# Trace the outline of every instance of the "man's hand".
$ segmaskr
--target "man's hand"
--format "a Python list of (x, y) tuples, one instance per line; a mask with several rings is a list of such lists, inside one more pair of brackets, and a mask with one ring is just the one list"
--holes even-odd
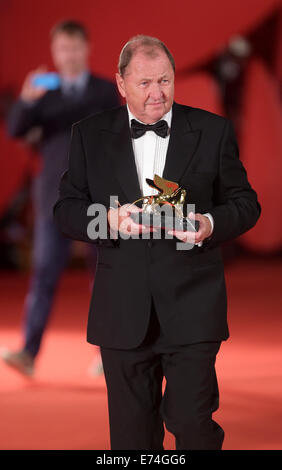
[(191, 219), (198, 220), (200, 225), (198, 231), (196, 232), (189, 231), (171, 230), (168, 231), (168, 234), (172, 234), (182, 241), (186, 243), (191, 243), (195, 244), (198, 243), (211, 235), (212, 229), (211, 223), (209, 218), (199, 213), (193, 214), (195, 213), (191, 212), (187, 215)]
[(111, 208), (108, 212), (108, 221), (112, 232), (116, 234), (118, 232), (128, 235), (135, 235), (141, 233), (147, 233), (151, 231), (157, 231), (157, 229), (138, 224), (134, 222), (130, 215), (131, 213), (136, 212), (142, 212), (143, 209), (133, 204), (127, 203), (115, 209)]
[(41, 66), (35, 70), (31, 71), (26, 77), (24, 81), (20, 95), (21, 99), (27, 102), (32, 102), (42, 97), (47, 91), (47, 89), (42, 87), (37, 87), (33, 85), (32, 81), (35, 75), (47, 72), (47, 68), (45, 66)]

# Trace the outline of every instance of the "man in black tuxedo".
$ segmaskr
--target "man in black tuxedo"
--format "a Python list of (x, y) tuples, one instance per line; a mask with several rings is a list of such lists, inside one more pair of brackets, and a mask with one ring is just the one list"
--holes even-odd
[[(256, 193), (248, 181), (246, 172), (240, 160), (234, 128), (230, 120), (202, 109), (182, 105), (174, 102), (174, 60), (165, 45), (156, 38), (140, 35), (131, 39), (122, 49), (116, 78), (120, 93), (127, 101), (126, 105), (82, 120), (73, 125), (68, 169), (63, 175), (60, 186), (60, 197), (54, 208), (54, 216), (63, 234), (67, 237), (94, 243), (99, 247), (97, 271), (90, 305), (87, 332), (87, 342), (100, 345), (108, 395), (111, 449), (163, 449), (164, 425), (176, 436), (176, 449), (221, 449), (225, 431), (211, 417), (220, 404), (215, 365), (216, 356), (222, 341), (229, 337), (224, 266), (220, 244), (245, 232), (255, 225), (261, 210)], [(129, 205), (142, 196), (150, 194), (146, 178), (152, 179), (155, 173), (187, 189), (186, 204), (195, 204), (195, 211), (184, 214), (199, 221), (199, 232), (172, 231), (169, 237), (165, 231), (157, 239), (155, 231), (134, 222), (129, 215), (143, 209), (137, 204)], [(90, 230), (88, 209), (94, 202), (104, 207), (108, 224), (106, 234), (95, 238)], [(121, 207), (113, 207), (110, 196), (118, 198)], [(163, 376), (166, 380), (165, 392), (162, 397)], [(178, 249), (179, 245), (189, 246), (193, 249)]]
[[(53, 207), (58, 197), (58, 187), (63, 171), (68, 167), (68, 155), (72, 124), (84, 117), (119, 105), (120, 101), (117, 89), (114, 83), (91, 73), (87, 64), (90, 48), (88, 33), (83, 25), (75, 21), (68, 20), (56, 24), (51, 31), (51, 49), (54, 65), (58, 71), (61, 82), (58, 89), (48, 89), (33, 85), (33, 79), (36, 74), (47, 71), (43, 66), (28, 74), (24, 82), (19, 99), (15, 102), (10, 111), (7, 124), (9, 134), (13, 137), (22, 138), (33, 129), (40, 132), (39, 150), (42, 157), (42, 169), (33, 182), (34, 228), (33, 255), (33, 273), (25, 302), (24, 323), (24, 344), (20, 351), (4, 351), (3, 358), (7, 363), (26, 375), (33, 375), (34, 366), (52, 308), (55, 292), (60, 278), (70, 254), (71, 241), (62, 236), (53, 220)], [(94, 244), (89, 245), (89, 267), (94, 275), (97, 257)]]

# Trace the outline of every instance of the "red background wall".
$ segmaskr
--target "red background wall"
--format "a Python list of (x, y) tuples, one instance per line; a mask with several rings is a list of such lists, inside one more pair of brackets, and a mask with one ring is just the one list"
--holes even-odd
[[(264, 69), (264, 65), (250, 68), (251, 79), (247, 82), (252, 92), (244, 95), (244, 111), (248, 117), (238, 136), (245, 167), (250, 166), (251, 182), (258, 192), (261, 205), (266, 201), (266, 206), (263, 210), (267, 217), (262, 216), (257, 226), (242, 238), (242, 242), (259, 250), (271, 251), (281, 247), (281, 223), (276, 214), (281, 212), (281, 202), (277, 196), (277, 178), (272, 185), (272, 171), (281, 172), (281, 101), (279, 97), (279, 88), (281, 81), (282, 19), (281, 10), (282, 0), (206, 0), (199, 2), (185, 0), (141, 1), (126, 0), (122, 2), (98, 0), (50, 0), (44, 3), (33, 0), (0, 0), (1, 9), (0, 26), (0, 94), (10, 89), (15, 95), (19, 90), (26, 73), (42, 64), (52, 67), (49, 49), (49, 30), (55, 22), (68, 18), (80, 19), (89, 29), (93, 46), (90, 65), (93, 71), (113, 79), (120, 50), (126, 41), (133, 35), (141, 33), (157, 36), (165, 42), (175, 57), (177, 70), (176, 77), (176, 101), (204, 108), (224, 115), (224, 110), (216, 85), (210, 76), (188, 74), (192, 66), (203, 63), (217, 54), (224, 48), (231, 37), (238, 34), (247, 34), (253, 31), (270, 15), (276, 11), (280, 19), (273, 46), (273, 70)], [(1, 169), (0, 213), (5, 209), (16, 192), (27, 171), (31, 171), (31, 161), (29, 153), (22, 145), (8, 139), (3, 122), (0, 126)], [(265, 222), (272, 219), (271, 236), (266, 233), (261, 243), (261, 235)], [(269, 167), (268, 162), (269, 157), (277, 163), (270, 165), (267, 186), (264, 179)], [(266, 155), (268, 147), (266, 139), (276, 144), (270, 147), (272, 155)], [(258, 153), (263, 152), (258, 160), (254, 159), (253, 151)], [(260, 111), (259, 119), (254, 110), (257, 106)], [(260, 132), (267, 126), (266, 136)], [(266, 112), (263, 100), (267, 100)], [(252, 136), (248, 130), (252, 128)], [(262, 137), (264, 145), (260, 145)]]

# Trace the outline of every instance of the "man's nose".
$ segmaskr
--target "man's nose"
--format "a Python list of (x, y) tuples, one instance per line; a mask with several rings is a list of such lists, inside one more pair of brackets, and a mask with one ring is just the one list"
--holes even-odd
[(158, 84), (152, 84), (150, 88), (150, 97), (155, 101), (161, 100), (163, 96), (163, 93), (160, 85)]

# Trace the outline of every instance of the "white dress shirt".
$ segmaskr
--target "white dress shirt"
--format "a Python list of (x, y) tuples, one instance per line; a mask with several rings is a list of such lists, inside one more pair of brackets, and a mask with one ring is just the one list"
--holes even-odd
[[(146, 178), (154, 179), (155, 173), (162, 177), (165, 164), (170, 134), (164, 138), (158, 135), (153, 131), (146, 131), (144, 135), (136, 139), (132, 138), (132, 142), (140, 188), (143, 196), (154, 195), (159, 192), (155, 189), (150, 187), (146, 182)], [(161, 118), (167, 121), (169, 128), (171, 128), (172, 108)], [(129, 117), (129, 124), (131, 128), (131, 119), (135, 119), (140, 122), (142, 122), (133, 115), (127, 104), (127, 108)], [(208, 217), (211, 223), (213, 231), (214, 222), (212, 215), (206, 212), (204, 215)], [(202, 241), (201, 241), (195, 245), (202, 246)]]

